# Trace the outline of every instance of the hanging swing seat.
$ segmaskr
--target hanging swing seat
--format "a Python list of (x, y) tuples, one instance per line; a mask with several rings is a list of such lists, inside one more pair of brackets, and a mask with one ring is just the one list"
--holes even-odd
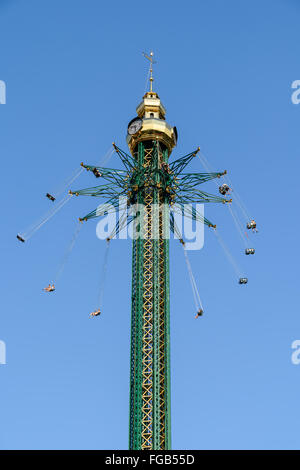
[(248, 224), (247, 222), (247, 228), (248, 230), (253, 229), (251, 230), (256, 230), (256, 228), (257, 224), (256, 224), (255, 220), (251, 220)]
[(195, 315), (195, 319), (200, 318), (198, 317), (203, 316), (203, 309), (200, 308), (197, 312), (196, 317)]
[(230, 192), (230, 188), (231, 189), (227, 184), (224, 184), (220, 186), (219, 189), (220, 194), (225, 195)]
[(46, 193), (46, 197), (53, 202), (55, 201), (55, 197), (48, 193)]
[(18, 240), (22, 242), (25, 242), (25, 240), (22, 236), (21, 238), (21, 235), (18, 234), (17, 237)]
[(100, 315), (101, 313), (100, 309), (99, 309), (95, 311), (90, 313), (89, 316), (90, 318), (95, 317)]
[(51, 292), (55, 291), (55, 287), (53, 283), (52, 285), (50, 284), (46, 287), (42, 289), (46, 292)]
[(255, 253), (255, 249), (253, 248), (246, 248), (245, 250), (245, 254), (248, 255), (254, 254)]

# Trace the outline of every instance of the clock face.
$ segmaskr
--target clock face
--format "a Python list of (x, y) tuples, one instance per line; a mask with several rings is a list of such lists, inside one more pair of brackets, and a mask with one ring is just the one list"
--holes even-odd
[(128, 133), (129, 135), (133, 135), (137, 133), (141, 128), (143, 123), (142, 119), (141, 119), (137, 117), (130, 121), (130, 122), (128, 125)]

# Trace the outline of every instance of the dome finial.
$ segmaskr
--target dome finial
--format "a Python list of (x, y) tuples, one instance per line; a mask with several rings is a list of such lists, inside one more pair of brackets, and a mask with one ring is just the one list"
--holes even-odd
[(150, 61), (150, 92), (152, 92), (153, 91), (152, 86), (154, 80), (153, 75), (153, 69), (152, 65), (157, 62), (153, 60), (153, 58), (154, 54), (152, 50), (149, 55), (143, 52), (144, 57)]

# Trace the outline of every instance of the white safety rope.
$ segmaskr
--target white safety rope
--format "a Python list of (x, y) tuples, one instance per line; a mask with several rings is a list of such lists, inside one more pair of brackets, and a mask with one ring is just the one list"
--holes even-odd
[(30, 227), (20, 234), (24, 240), (26, 240), (30, 239), (37, 230), (38, 230), (56, 214), (70, 199), (73, 195), (68, 194), (55, 206), (43, 216), (35, 223), (30, 226)]
[(221, 237), (219, 233), (215, 228), (214, 231), (214, 232), (219, 243), (224, 252), (227, 257), (229, 261), (233, 267), (236, 273), (239, 278), (244, 277), (241, 275), (241, 271), (235, 260), (231, 254), (228, 248)]
[(195, 305), (197, 311), (201, 308), (203, 311), (203, 307), (198, 289), (196, 283), (192, 270), (190, 262), (188, 256), (186, 248), (184, 246), (184, 254), (188, 270), (194, 297)]
[(76, 226), (75, 231), (71, 240), (67, 247), (59, 267), (55, 276), (54, 283), (55, 284), (56, 284), (62, 273), (73, 249), (78, 236), (81, 228), (83, 224), (79, 222)]

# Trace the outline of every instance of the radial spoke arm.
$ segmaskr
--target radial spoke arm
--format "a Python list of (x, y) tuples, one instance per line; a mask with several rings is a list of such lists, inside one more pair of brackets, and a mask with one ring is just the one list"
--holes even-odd
[(86, 165), (82, 163), (81, 166), (87, 170), (93, 172), (97, 178), (100, 177), (108, 181), (116, 183), (119, 187), (122, 187), (124, 182), (124, 178), (126, 177), (128, 171), (124, 170), (107, 168), (96, 166), (90, 165)]
[(179, 178), (178, 178), (180, 183), (183, 184), (188, 184), (189, 186), (193, 186), (193, 187), (213, 179), (219, 178), (227, 173), (226, 172), (225, 170), (224, 172), (202, 173), (191, 173), (181, 174)]
[(110, 197), (115, 196), (123, 194), (122, 193), (117, 185), (116, 185), (112, 183), (110, 184), (105, 184), (94, 187), (91, 187), (79, 190), (71, 191), (69, 191), (69, 194), (72, 194), (78, 196), (84, 196), (105, 197)]
[(125, 200), (120, 202), (118, 198), (110, 198), (112, 199), (106, 201), (105, 203), (101, 204), (95, 209), (78, 220), (82, 221), (86, 221), (90, 219), (100, 217), (107, 214), (113, 213), (117, 213), (122, 210), (126, 209), (126, 202)]
[(176, 213), (192, 219), (193, 220), (201, 222), (210, 227), (211, 227), (215, 228), (216, 226), (206, 218), (193, 206), (184, 205), (179, 202), (174, 205), (172, 210)]
[(196, 150), (174, 161), (169, 164), (170, 170), (177, 175), (182, 172), (182, 171), (196, 155), (200, 150), (200, 148), (199, 146)]
[(176, 201), (186, 204), (191, 203), (228, 203), (232, 202), (232, 199), (228, 200), (222, 197), (218, 196), (202, 191), (191, 188), (186, 187), (185, 189), (181, 188), (180, 195), (177, 196)]
[(136, 166), (136, 162), (133, 157), (129, 155), (118, 147), (113, 143), (114, 148), (121, 160), (128, 172), (129, 171)]

